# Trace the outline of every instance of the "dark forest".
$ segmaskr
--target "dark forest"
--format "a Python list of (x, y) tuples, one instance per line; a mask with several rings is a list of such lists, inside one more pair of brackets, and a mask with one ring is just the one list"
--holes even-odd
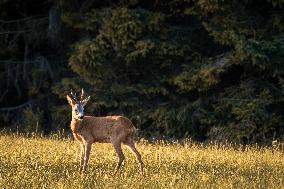
[(158, 0), (153, 1), (145, 0), (58, 0), (0, 0), (0, 129), (31, 133), (34, 132), (47, 134), (61, 130), (70, 131), (69, 126), (71, 111), (66, 99), (71, 90), (78, 93), (83, 87), (86, 94), (92, 97), (86, 108), (86, 114), (98, 116), (111, 115), (123, 115), (129, 117), (139, 130), (139, 135), (148, 138), (191, 138), (198, 141), (212, 140), (219, 141), (229, 141), (239, 143), (259, 143), (266, 144), (275, 139), (284, 140), (284, 0), (170, 0), (166, 1)]

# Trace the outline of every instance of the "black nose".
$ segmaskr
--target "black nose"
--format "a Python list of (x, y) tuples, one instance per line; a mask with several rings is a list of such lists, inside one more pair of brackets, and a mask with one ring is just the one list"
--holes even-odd
[(78, 117), (81, 119), (82, 119), (85, 117), (83, 116)]

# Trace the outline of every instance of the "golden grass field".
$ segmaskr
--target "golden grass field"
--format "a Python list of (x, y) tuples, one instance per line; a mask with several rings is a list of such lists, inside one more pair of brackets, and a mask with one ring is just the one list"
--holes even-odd
[(77, 172), (79, 159), (78, 158), (79, 146), (72, 138), (58, 139), (54, 137), (45, 138), (41, 137), (27, 137), (16, 135), (2, 133), (0, 136), (0, 189), (13, 188), (35, 188), (39, 189), (46, 188), (64, 188), (68, 189), (75, 188), (126, 188), (130, 189), (135, 188), (250, 188), (284, 188), (284, 155), (279, 151), (272, 152), (269, 148), (248, 147), (244, 148), (238, 148), (227, 145), (217, 145), (211, 144), (207, 145), (195, 144), (188, 142), (181, 144), (175, 143), (167, 144), (163, 142), (151, 143), (141, 140), (137, 146), (143, 157), (145, 165), (145, 176), (140, 175), (139, 167), (132, 155), (126, 148), (123, 148), (126, 156), (121, 172), (116, 176), (112, 175), (117, 159), (111, 144), (93, 144), (88, 170), (86, 174), (81, 175)]

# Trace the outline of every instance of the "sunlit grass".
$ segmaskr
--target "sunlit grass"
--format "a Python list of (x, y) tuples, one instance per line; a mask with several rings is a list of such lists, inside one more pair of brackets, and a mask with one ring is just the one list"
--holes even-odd
[(270, 148), (260, 148), (256, 147), (238, 148), (227, 145), (199, 145), (188, 142), (181, 144), (176, 143), (168, 144), (161, 142), (155, 144), (144, 141), (140, 141), (137, 146), (143, 157), (146, 168), (144, 177), (140, 173), (139, 167), (134, 157), (124, 148), (126, 158), (121, 173), (116, 176), (112, 176), (117, 159), (111, 144), (93, 144), (92, 149), (88, 172), (82, 176), (77, 172), (78, 166), (78, 153), (79, 147), (77, 143), (71, 139), (52, 139), (37, 137), (26, 137), (15, 135), (0, 134), (0, 188), (81, 188), (197, 188), (284, 188), (284, 155), (279, 151), (272, 152)]

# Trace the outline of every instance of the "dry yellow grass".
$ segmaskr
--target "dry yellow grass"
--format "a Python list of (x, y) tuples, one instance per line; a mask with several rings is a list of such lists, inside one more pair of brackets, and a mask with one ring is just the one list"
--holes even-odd
[(228, 146), (206, 145), (193, 145), (189, 143), (183, 144), (166, 144), (161, 142), (153, 144), (143, 141), (136, 145), (141, 152), (145, 163), (146, 173), (144, 177), (140, 175), (138, 165), (132, 155), (124, 148), (126, 159), (123, 165), (121, 173), (113, 178), (112, 174), (117, 160), (113, 147), (109, 144), (94, 144), (92, 149), (90, 162), (87, 174), (81, 175), (77, 172), (78, 166), (78, 159), (77, 155), (79, 150), (78, 144), (71, 139), (55, 139), (36, 137), (26, 137), (14, 135), (0, 134), (0, 189), (13, 188), (123, 188), (238, 188), (284, 188), (284, 157), (282, 153), (278, 151), (273, 152), (267, 148), (248, 147), (244, 150), (238, 149)]

